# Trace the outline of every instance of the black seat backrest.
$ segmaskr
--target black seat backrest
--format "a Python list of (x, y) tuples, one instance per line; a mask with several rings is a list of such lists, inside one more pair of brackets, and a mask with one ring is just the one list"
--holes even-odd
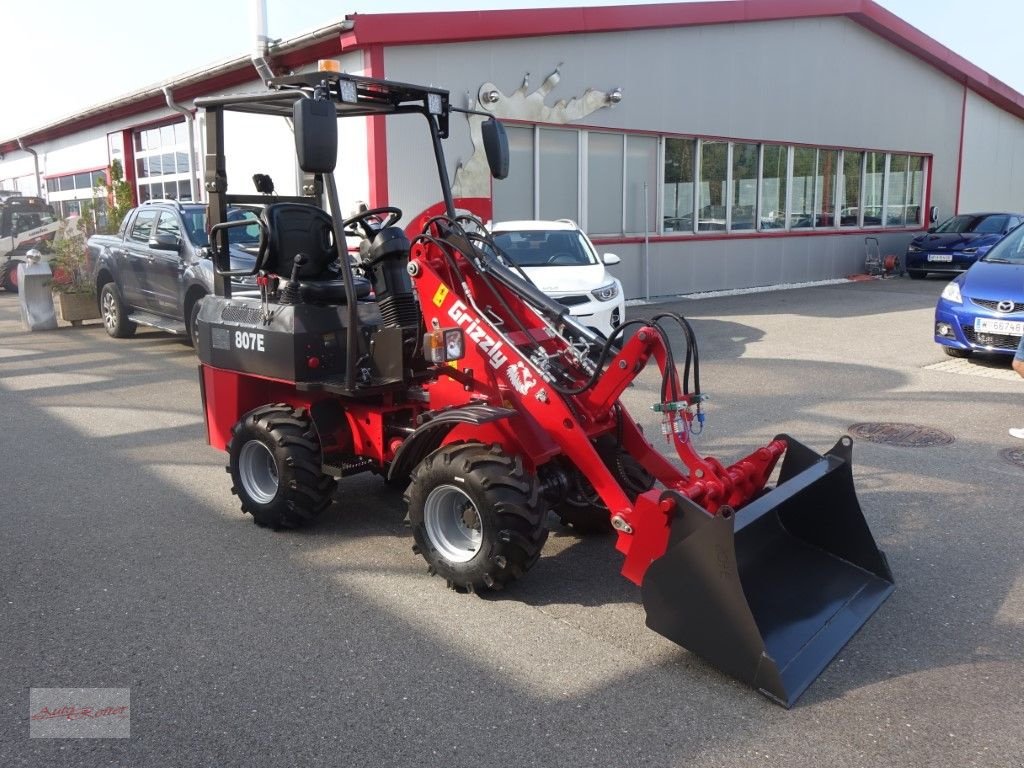
[(298, 271), (299, 280), (329, 279), (337, 276), (328, 267), (337, 260), (337, 252), (334, 246), (332, 218), (327, 212), (313, 205), (287, 202), (268, 205), (263, 211), (261, 218), (267, 229), (267, 251), (262, 260), (259, 268), (286, 278), (291, 277), (295, 256), (300, 253), (307, 257), (307, 263)]

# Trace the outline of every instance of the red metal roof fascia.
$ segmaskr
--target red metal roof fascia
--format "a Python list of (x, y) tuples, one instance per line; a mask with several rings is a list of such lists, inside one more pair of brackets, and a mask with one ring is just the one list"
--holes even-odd
[(730, 2), (672, 3), (651, 5), (388, 14), (352, 14), (346, 18), (354, 22), (353, 29), (340, 33), (343, 50), (379, 45), (390, 46), (452, 43), (526, 37), (668, 28), (757, 21), (775, 21), (844, 16), (929, 64), (958, 82), (963, 83), (989, 101), (1017, 116), (1024, 118), (1024, 96), (955, 53), (871, 0), (734, 0)]
[(506, 38), (667, 28), (751, 21), (773, 20), (842, 15), (861, 5), (855, 0), (733, 0), (729, 2), (668, 3), (649, 5), (479, 11), (390, 14), (352, 14), (346, 18), (354, 22), (353, 28), (341, 34), (343, 48), (372, 45), (407, 45), (488, 40)]

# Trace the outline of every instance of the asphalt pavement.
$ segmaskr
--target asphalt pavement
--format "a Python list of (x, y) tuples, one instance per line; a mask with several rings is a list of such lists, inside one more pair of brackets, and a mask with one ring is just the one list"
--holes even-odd
[[(931, 340), (932, 310), (944, 281), (893, 279), (629, 307), (631, 318), (670, 308), (691, 318), (700, 343), (702, 387), (711, 398), (700, 450), (730, 463), (784, 432), (823, 452), (857, 422), (898, 422), (938, 428), (955, 438), (949, 445), (907, 448), (855, 440), (854, 477), (863, 511), (895, 574), (898, 589), (788, 712), (646, 628), (638, 589), (621, 577), (612, 538), (578, 536), (555, 523), (541, 559), (524, 580), (501, 595), (483, 598), (449, 591), (412, 551), (400, 494), (369, 474), (346, 479), (325, 519), (309, 530), (277, 534), (258, 528), (239, 511), (221, 453), (206, 445), (194, 353), (175, 338), (145, 329), (129, 340), (111, 340), (99, 324), (29, 334), (20, 327), (16, 295), (0, 294), (0, 765), (9, 766), (643, 766), (1018, 767), (1024, 765), (1024, 521), (1024, 469), (1003, 454), (1024, 445), (1006, 434), (1009, 426), (1024, 426), (1024, 384), (1003, 361), (952, 361)], [(30, 688), (125, 688), (130, 690), (130, 739), (30, 739)], [(626, 405), (657, 435), (653, 373), (626, 392)]]

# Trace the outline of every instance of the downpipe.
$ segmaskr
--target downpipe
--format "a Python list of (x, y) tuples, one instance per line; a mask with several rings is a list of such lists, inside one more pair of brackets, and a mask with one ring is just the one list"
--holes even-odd
[(174, 101), (172, 89), (169, 85), (163, 85), (161, 89), (168, 107), (184, 115), (187, 126), (189, 149), (189, 171), (191, 196), (193, 201), (198, 202), (200, 198), (198, 188), (195, 159), (196, 155), (195, 149), (194, 118), (190, 110)]
[(35, 178), (37, 186), (37, 195), (43, 196), (43, 191), (40, 174), (38, 153), (32, 148), (26, 145), (20, 137), (17, 141), (19, 148), (33, 156), (34, 162), (34, 166)]

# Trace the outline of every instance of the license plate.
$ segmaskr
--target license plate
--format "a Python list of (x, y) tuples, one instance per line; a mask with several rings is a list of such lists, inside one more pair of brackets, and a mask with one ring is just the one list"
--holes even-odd
[(1024, 322), (1003, 320), (987, 318), (975, 318), (974, 327), (975, 332), (980, 333), (989, 333), (1005, 335), (1024, 336)]
[(952, 254), (927, 254), (927, 261), (932, 262), (952, 262)]

